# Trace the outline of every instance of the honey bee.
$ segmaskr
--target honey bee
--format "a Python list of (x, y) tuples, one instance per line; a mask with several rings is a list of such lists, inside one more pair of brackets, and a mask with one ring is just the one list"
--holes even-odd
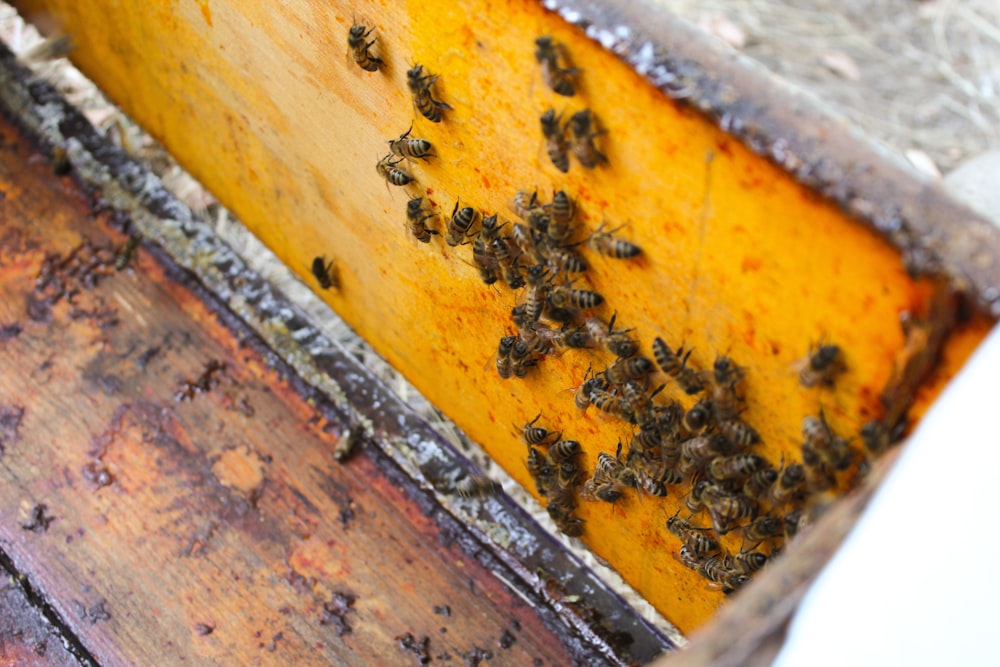
[(581, 471), (579, 465), (574, 461), (568, 460), (558, 464), (558, 472), (557, 481), (560, 487), (565, 488), (572, 487), (576, 485), (581, 475)]
[(529, 192), (525, 190), (518, 190), (511, 201), (510, 208), (516, 215), (526, 222), (530, 222), (533, 216), (544, 215), (544, 210), (541, 206), (538, 200), (537, 191)]
[(331, 260), (329, 264), (325, 263), (325, 257), (321, 256), (314, 257), (311, 267), (311, 272), (316, 279), (320, 287), (325, 290), (330, 288), (339, 289), (340, 283), (335, 260)]
[(743, 480), (767, 466), (767, 461), (762, 456), (751, 454), (738, 454), (731, 456), (723, 456), (714, 458), (709, 465), (708, 474), (713, 480)]
[(557, 494), (550, 499), (546, 509), (559, 531), (571, 537), (577, 537), (583, 534), (583, 519), (572, 515), (576, 505), (572, 492), (570, 492), (571, 486), (560, 487)]
[(866, 448), (870, 454), (876, 456), (882, 453), (901, 439), (907, 426), (905, 418), (890, 429), (883, 420), (872, 420), (862, 426), (860, 434)]
[(704, 391), (705, 385), (703, 374), (687, 366), (692, 350), (684, 351), (683, 346), (678, 348), (676, 352), (672, 351), (662, 338), (656, 337), (653, 341), (652, 346), (654, 357), (657, 363), (664, 372), (675, 380), (688, 395), (693, 395)]
[(587, 267), (585, 260), (571, 249), (567, 247), (554, 247), (549, 250), (546, 257), (547, 265), (554, 273), (562, 272), (571, 273), (579, 273), (585, 271)]
[(473, 260), (483, 282), (487, 285), (493, 284), (500, 278), (500, 270), (499, 263), (490, 251), (481, 234), (476, 239), (473, 246)]
[(550, 483), (555, 477), (557, 473), (555, 468), (539, 450), (529, 445), (526, 464), (529, 474), (535, 483), (539, 495), (543, 496), (547, 496)]
[(631, 242), (612, 235), (615, 230), (603, 231), (605, 224), (604, 222), (591, 235), (588, 240), (588, 246), (595, 252), (604, 256), (617, 259), (626, 259), (636, 257), (642, 253), (642, 248)]
[(845, 471), (853, 464), (859, 452), (853, 447), (847, 439), (840, 437), (835, 437), (828, 449), (823, 452), (826, 460), (836, 471)]
[(716, 360), (713, 370), (715, 385), (712, 392), (712, 404), (713, 416), (717, 424), (735, 419), (743, 411), (745, 406), (743, 397), (737, 392), (737, 386), (742, 381), (744, 370), (731, 361), (728, 357), (723, 356)]
[(551, 36), (542, 36), (535, 39), (536, 48), (535, 55), (537, 61), (541, 66), (543, 79), (548, 87), (558, 94), (569, 97), (575, 94), (574, 76), (580, 71), (575, 68), (569, 67), (564, 68), (559, 65), (560, 58), (566, 61), (566, 53), (564, 48), (553, 40)]
[(423, 116), (433, 122), (440, 122), (442, 118), (442, 110), (452, 110), (451, 106), (441, 101), (434, 99), (431, 92), (431, 87), (439, 77), (435, 75), (425, 74), (422, 65), (416, 64), (407, 73), (407, 81), (413, 100), (414, 105)]
[(549, 108), (540, 118), (542, 133), (545, 139), (547, 153), (553, 165), (561, 172), (567, 173), (569, 168), (569, 144), (566, 139), (564, 131), (561, 125), (561, 116), (556, 116), (554, 109)]
[(461, 497), (466, 498), (498, 494), (502, 489), (500, 483), (485, 476), (481, 475), (471, 475), (464, 478), (455, 484), (455, 494)]
[(549, 447), (548, 456), (553, 463), (560, 465), (577, 457), (582, 450), (579, 442), (574, 440), (558, 440)]
[(370, 42), (366, 42), (366, 38), (374, 31), (374, 27), (368, 29), (362, 24), (355, 23), (349, 30), (348, 41), (349, 50), (354, 60), (362, 69), (372, 72), (377, 71), (383, 63), (382, 59), (373, 55), (370, 50), (377, 38), (373, 38)]
[(509, 335), (501, 338), (498, 347), (496, 358), (496, 366), (498, 374), (502, 379), (507, 379), (511, 377), (512, 373), (512, 351), (516, 341), (516, 337)]
[(755, 518), (758, 510), (758, 504), (756, 500), (740, 495), (727, 494), (717, 487), (710, 486), (703, 491), (703, 501), (711, 519), (715, 531), (720, 535), (726, 534), (734, 527), (734, 523), (741, 520)]
[(733, 389), (743, 379), (745, 372), (744, 368), (736, 364), (732, 359), (727, 356), (720, 356), (715, 361), (713, 367), (713, 374), (716, 385), (720, 387), (727, 387)]
[(606, 374), (607, 379), (613, 384), (618, 385), (623, 385), (630, 380), (641, 380), (651, 373), (653, 369), (653, 362), (644, 357), (638, 356), (637, 357), (619, 358), (607, 369)]
[(574, 394), (574, 402), (577, 408), (585, 411), (591, 404), (591, 393), (596, 390), (606, 391), (610, 386), (602, 375), (588, 378), (591, 369), (588, 368), (583, 381)]
[(718, 554), (721, 550), (719, 543), (709, 535), (709, 529), (691, 526), (689, 522), (681, 519), (675, 515), (667, 520), (667, 530), (680, 539), (684, 545), (694, 557), (699, 559)]
[(548, 301), (554, 308), (570, 308), (591, 309), (600, 305), (604, 300), (603, 296), (595, 291), (583, 289), (572, 288), (568, 286), (552, 286), (549, 290), (548, 297)]
[(503, 267), (503, 275), (505, 281), (511, 289), (520, 289), (526, 285), (525, 279), (516, 261)]
[(428, 228), (426, 224), (427, 220), (436, 216), (432, 213), (426, 213), (423, 207), (423, 200), (420, 196), (409, 199), (407, 210), (408, 227), (411, 234), (419, 241), (425, 243), (429, 243), (432, 235), (438, 234), (438, 231)]
[(541, 355), (546, 355), (553, 354), (554, 350), (547, 340), (538, 334), (538, 324), (519, 330), (519, 340), (523, 342), (527, 348), (529, 352)]
[(778, 480), (779, 472), (770, 467), (765, 467), (752, 473), (743, 484), (743, 492), (746, 496), (757, 499), (766, 499), (770, 490)]
[(778, 483), (772, 486), (767, 497), (774, 506), (779, 506), (787, 503), (801, 496), (805, 486), (806, 480), (806, 472), (804, 466), (800, 464), (792, 464), (785, 468), (778, 479)]
[[(481, 223), (482, 229), (482, 235), (484, 239), (489, 245), (491, 251), (498, 261), (506, 266), (510, 265), (519, 258), (519, 251), (517, 247), (512, 245), (507, 237), (499, 237), (499, 229), (495, 224), (496, 215), (485, 217)], [(488, 224), (492, 226), (492, 230), (487, 228)]]
[(547, 284), (545, 279), (546, 273), (546, 267), (540, 264), (536, 264), (529, 267), (527, 271), (527, 282), (528, 288), (526, 297), (524, 317), (527, 323), (533, 324), (539, 320), (545, 305), (547, 290)]
[(744, 450), (751, 446), (760, 442), (760, 437), (756, 430), (744, 421), (738, 418), (732, 418), (730, 419), (717, 422), (717, 426), (720, 433), (724, 436), (739, 449)]
[(590, 403), (603, 412), (611, 414), (623, 420), (631, 423), (635, 423), (635, 417), (628, 402), (622, 398), (605, 390), (595, 388), (589, 392)]
[(736, 570), (745, 575), (749, 575), (763, 568), (769, 560), (769, 556), (756, 550), (745, 550), (735, 554), (732, 558), (732, 567)]
[(606, 502), (616, 502), (623, 494), (627, 488), (635, 488), (636, 484), (635, 474), (625, 466), (617, 456), (613, 456), (604, 452), (599, 452), (593, 477), (585, 482), (583, 486), (582, 497), (592, 500), (600, 500)]
[(695, 569), (705, 578), (712, 582), (721, 583), (727, 580), (730, 574), (728, 562), (728, 558), (723, 556), (710, 556), (696, 560), (696, 565)]
[(662, 462), (643, 462), (643, 464), (635, 465), (633, 470), (638, 486), (651, 495), (658, 497), (663, 497), (667, 495), (667, 486), (679, 484), (683, 481), (683, 475), (678, 471)]
[(464, 207), (459, 210), (459, 203), (457, 200), (447, 227), (445, 239), (449, 246), (456, 246), (463, 242), (463, 240), (471, 235), (470, 230), (478, 217), (478, 213), (471, 207)]
[(536, 365), (538, 360), (533, 354), (531, 350), (523, 340), (517, 340), (513, 346), (511, 354), (511, 371), (515, 377), (522, 378), (526, 376), (528, 369)]
[(540, 418), (542, 413), (540, 411), (536, 417), (524, 424), (521, 430), (522, 439), (528, 446), (538, 445), (543, 443), (550, 438), (554, 436), (556, 440), (561, 436), (561, 432), (557, 433), (540, 426), (535, 425)]
[(701, 467), (717, 457), (731, 454), (733, 450), (729, 440), (719, 434), (706, 434), (689, 438), (681, 443), (682, 466), (691, 469)]
[(594, 139), (604, 133), (604, 130), (593, 130), (592, 127), (596, 126), (596, 122), (588, 108), (573, 114), (568, 123), (570, 134), (570, 146), (573, 154), (582, 166), (589, 169), (608, 161), (606, 156), (598, 150), (594, 144)]
[(819, 450), (826, 449), (831, 443), (833, 439), (833, 435), (831, 430), (825, 419), (824, 415), (821, 410), (819, 417), (810, 415), (803, 418), (802, 427), (802, 432), (804, 441)]
[(410, 138), (409, 136), (412, 129), (412, 123), (410, 128), (397, 139), (388, 141), (391, 154), (404, 158), (411, 159), (422, 159), (428, 162), (430, 157), (437, 157), (431, 153), (432, 145), (430, 141), (419, 138)]
[(765, 515), (757, 518), (742, 528), (743, 539), (748, 542), (757, 543), (770, 538), (777, 537), (783, 534), (784, 530), (784, 522), (782, 518)]
[(631, 439), (627, 458), (630, 462), (635, 456), (651, 459), (659, 458), (663, 461), (662, 445), (663, 441), (658, 427), (655, 422), (648, 422), (642, 424), (638, 433)]
[(552, 203), (548, 206), (549, 220), (547, 231), (548, 236), (554, 243), (561, 243), (573, 234), (572, 221), (575, 211), (574, 203), (563, 190), (555, 191)]
[(378, 173), (390, 184), (397, 186), (405, 186), (415, 181), (412, 175), (396, 166), (402, 161), (402, 158), (393, 161), (391, 155), (387, 155), (378, 162), (376, 168)]
[(582, 349), (588, 347), (589, 343), (589, 338), (586, 333), (580, 328), (570, 328), (554, 329), (536, 324), (536, 331), (541, 338), (554, 348), (563, 348)]
[(685, 430), (691, 434), (697, 434), (701, 432), (709, 425), (712, 415), (712, 406), (711, 399), (705, 397), (696, 402), (690, 409), (685, 412), (683, 419), (683, 425)]
[(603, 347), (613, 354), (622, 358), (634, 356), (638, 351), (638, 342), (628, 335), (630, 330), (614, 330), (616, 315), (612, 315), (610, 322), (606, 323), (599, 317), (591, 316), (584, 319), (584, 327), (593, 343)]
[(537, 256), (538, 255), (532, 230), (526, 225), (522, 223), (515, 223), (512, 227), (510, 239), (520, 252), (528, 256)]
[(636, 417), (637, 422), (640, 426), (651, 423), (656, 418), (651, 409), (651, 396), (647, 396), (645, 389), (642, 385), (633, 380), (628, 380), (620, 385), (619, 389), (623, 398), (630, 406), (633, 413)]
[(836, 376), (846, 371), (847, 367), (843, 359), (841, 348), (834, 344), (819, 344), (815, 348), (811, 346), (806, 359), (800, 362), (799, 382), (804, 387), (810, 388), (819, 385), (832, 386)]
[(821, 493), (835, 486), (836, 479), (819, 450), (807, 442), (801, 446), (806, 475), (806, 488), (811, 494)]
[(704, 509), (704, 495), (706, 490), (712, 486), (708, 480), (701, 479), (695, 482), (686, 497), (685, 502), (686, 507), (693, 513)]

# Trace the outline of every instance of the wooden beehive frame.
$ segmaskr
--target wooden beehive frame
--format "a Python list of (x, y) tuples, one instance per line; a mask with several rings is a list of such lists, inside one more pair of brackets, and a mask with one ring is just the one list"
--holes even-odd
[[(608, 48), (625, 58), (635, 69), (672, 97), (684, 100), (715, 118), (724, 130), (744, 139), (752, 149), (772, 158), (813, 189), (829, 196), (851, 213), (871, 221), (874, 229), (889, 238), (903, 254), (909, 269), (944, 273), (955, 287), (967, 289), (985, 310), (993, 310), (996, 294), (996, 267), (991, 255), (981, 249), (992, 247), (994, 233), (987, 223), (951, 202), (933, 186), (915, 181), (911, 174), (875, 151), (839, 123), (813, 110), (808, 102), (778, 85), (754, 68), (732, 56), (722, 54), (696, 34), (646, 6), (611, 3), (561, 3), (549, 5)], [(343, 260), (341, 265), (355, 272), (347, 272), (343, 293), (330, 295), (332, 302), (353, 321), (367, 334), (380, 337), (371, 322), (384, 322), (383, 313), (362, 313), (363, 295), (375, 282), (362, 278), (356, 258)], [(508, 411), (525, 419), (533, 417), (539, 396), (556, 395), (568, 385), (579, 381), (579, 374), (560, 368), (554, 378), (531, 388), (531, 397), (511, 410), (501, 409), (495, 422), (506, 425)], [(448, 381), (430, 395), (442, 403), (452, 402), (458, 414), (478, 414), (497, 394), (491, 394), (481, 401), (456, 390), (464, 381), (447, 375)], [(244, 218), (261, 225), (262, 212), (246, 201), (246, 195), (232, 191), (239, 188), (239, 179), (214, 178), (203, 163), (199, 172), (219, 189), (222, 196), (243, 204), (235, 206)], [(475, 181), (470, 172), (477, 171), (467, 158), (454, 158), (459, 173), (446, 175), (429, 170), (428, 174), (442, 179), (435, 188), (453, 193), (468, 191)], [(269, 238), (286, 260), (305, 274), (312, 256), (303, 257), (282, 232)], [(397, 25), (374, 16), (387, 49), (410, 42), (405, 21)], [(519, 7), (546, 29), (558, 30), (561, 37), (573, 41), (573, 48), (585, 49), (577, 33), (556, 26), (549, 17), (530, 4)], [(986, 328), (981, 321), (960, 342), (953, 345), (954, 353), (946, 358), (946, 365), (953, 370)], [(461, 349), (451, 347), (452, 335), (442, 329), (430, 346), (451, 362), (465, 362)], [(455, 270), (428, 266), (433, 259), (421, 265), (422, 282), (452, 285)], [(390, 337), (380, 341), (380, 348), (406, 369), (405, 338)], [(411, 16), (410, 32), (429, 40), (435, 27), (429, 25), (427, 16)], [(155, 130), (169, 141), (173, 136), (175, 150), (182, 148), (176, 141), (179, 134), (175, 118)], [(501, 198), (511, 196), (513, 188), (494, 187), (488, 198), (499, 211)], [(445, 78), (444, 93), (468, 100), (469, 92)], [(400, 202), (380, 206), (387, 219), (402, 219)], [(212, 12), (205, 6), (185, 19), (205, 20), (212, 27)], [(723, 145), (745, 157), (740, 147), (728, 145), (722, 135), (709, 133), (719, 151)], [(392, 101), (406, 103), (405, 88), (398, 85), (388, 95)], [(666, 171), (660, 161), (645, 161), (647, 173)], [(397, 69), (385, 84), (400, 83), (402, 73), (397, 63), (402, 55), (396, 51)], [(897, 268), (893, 289), (905, 290), (906, 279)], [(628, 124), (611, 116), (611, 135)], [(464, 424), (481, 440), (486, 432), (480, 425)], [(216, 7), (214, 16), (218, 26), (225, 25), (223, 7)], [(61, 10), (67, 26), (73, 26), (75, 11)], [(810, 214), (831, 215), (821, 204), (808, 208)], [(634, 563), (625, 567), (633, 579), (643, 576)], [(612, 517), (593, 518), (593, 525), (606, 527)], [(519, 100), (524, 82), (511, 87), (511, 95)], [(266, 107), (265, 100), (250, 96), (251, 107)], [(801, 190), (783, 189), (786, 197), (804, 196)], [(498, 160), (490, 160), (481, 165), (490, 174)], [(404, 128), (385, 129), (381, 134), (396, 136)], [(494, 303), (485, 309), (491, 316), (502, 310)], [(633, 313), (623, 320), (629, 325), (642, 319)], [(287, 185), (293, 182), (277, 171), (273, 176)], [(625, 285), (640, 280), (630, 269)], [(83, 59), (98, 57), (99, 49), (83, 53)], [(385, 259), (386, 265), (399, 265), (396, 254)], [(765, 436), (776, 440), (783, 430), (777, 428)], [(260, 144), (252, 144), (250, 155), (259, 157)], [(866, 379), (870, 386), (880, 374), (873, 371)], [(315, 225), (303, 235), (307, 238), (318, 233)], [(490, 35), (495, 26), (486, 23), (481, 28)], [(298, 229), (287, 231), (301, 241), (302, 235)], [(419, 329), (431, 328), (427, 320), (420, 320)], [(598, 51), (588, 52), (586, 56), (594, 62)], [(603, 439), (613, 429), (600, 427)], [(653, 521), (646, 517), (643, 529), (651, 528)], [(915, 300), (923, 300), (918, 290), (910, 295)], [(881, 366), (884, 370), (892, 362), (882, 358)], [(550, 401), (544, 404), (547, 416), (557, 409), (549, 410)], [(898, 306), (894, 303), (882, 307), (887, 312)], [(611, 542), (624, 543), (625, 537), (617, 536)], [(470, 291), (462, 291), (459, 300), (468, 298)], [(731, 332), (722, 338), (733, 345)], [(643, 129), (640, 133), (653, 137), (656, 133)], [(150, 101), (144, 98), (137, 105), (140, 109)], [(618, 69), (608, 69), (620, 76), (628, 76)], [(788, 410), (797, 419), (802, 410)], [(446, 214), (450, 199), (440, 207)], [(682, 119), (686, 114), (685, 107), (678, 107)], [(891, 341), (883, 347), (890, 348), (899, 341)], [(884, 263), (889, 254), (882, 254), (879, 261)], [(690, 182), (700, 184), (701, 174)], [(89, 47), (98, 48), (91, 36)], [(444, 135), (432, 136), (437, 144)], [(441, 299), (440, 292), (428, 301)], [(419, 364), (409, 372), (420, 372)], [(959, 227), (955, 220), (968, 221)], [(659, 246), (652, 255), (664, 252)], [(120, 68), (121, 63), (104, 64)], [(808, 336), (821, 334), (813, 329)], [(35, 3), (25, 2), (29, 10)], [(596, 88), (590, 78), (587, 85)], [(474, 345), (482, 349), (480, 339)], [(604, 117), (610, 116), (605, 105)]]

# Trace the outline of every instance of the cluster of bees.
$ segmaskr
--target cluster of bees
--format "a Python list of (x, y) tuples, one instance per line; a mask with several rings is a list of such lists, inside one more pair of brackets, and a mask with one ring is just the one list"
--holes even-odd
[[(689, 517), (681, 518), (677, 513), (666, 522), (666, 530), (680, 541), (678, 559), (727, 593), (737, 590), (809, 520), (808, 506), (826, 493), (843, 485), (837, 474), (845, 473), (862, 457), (848, 439), (835, 435), (822, 413), (803, 419), (802, 463), (784, 463), (777, 467), (753, 450), (761, 442), (758, 432), (741, 417), (745, 409), (743, 386), (747, 371), (725, 355), (716, 358), (711, 373), (693, 368), (683, 348), (672, 350), (659, 336), (653, 340), (654, 361), (641, 356), (622, 356), (619, 352), (637, 351), (639, 344), (624, 330), (615, 330), (612, 323), (605, 332), (605, 349), (618, 356), (604, 371), (586, 374), (574, 397), (577, 408), (584, 410), (593, 407), (630, 425), (635, 432), (625, 445), (619, 440), (616, 453), (599, 452), (592, 477), (581, 482), (578, 499), (616, 503), (631, 490), (656, 498), (664, 498), (673, 487), (684, 498)], [(802, 361), (799, 379), (802, 386), (831, 386), (835, 377), (846, 369), (839, 346), (822, 344)], [(550, 454), (541, 468), (532, 433), (543, 429), (537, 418), (524, 425), (521, 438), (528, 444), (528, 467), (540, 489), (552, 489), (553, 469), (559, 459)], [(725, 549), (722, 536), (732, 533), (742, 537), (741, 550), (732, 554)], [(672, 384), (677, 394), (694, 400), (686, 409), (680, 400), (658, 398)], [(560, 510), (575, 501), (557, 495)], [(576, 535), (583, 529), (577, 522), (571, 526)], [(657, 386), (658, 371), (667, 381)]]
[[(727, 593), (738, 589), (807, 522), (810, 501), (845, 484), (840, 479), (861, 457), (849, 440), (835, 435), (822, 413), (803, 420), (802, 463), (782, 461), (777, 467), (756, 451), (760, 434), (744, 419), (746, 370), (726, 355), (717, 357), (710, 372), (693, 367), (690, 349), (673, 348), (658, 336), (651, 343), (653, 359), (640, 355), (640, 343), (632, 332), (589, 312), (605, 303), (604, 296), (586, 286), (587, 258), (580, 252), (581, 246), (608, 259), (629, 260), (641, 256), (641, 247), (615, 234), (604, 222), (587, 236), (575, 222), (577, 208), (572, 196), (559, 189), (545, 202), (537, 191), (521, 190), (514, 194), (509, 206), (518, 220), (502, 220), (458, 201), (440, 229), (437, 215), (421, 195), (410, 197), (406, 209), (407, 230), (418, 242), (427, 243), (441, 235), (448, 246), (472, 245), (472, 262), (485, 285), (504, 284), (521, 295), (510, 313), (514, 332), (501, 336), (494, 358), (500, 379), (525, 378), (546, 356), (585, 349), (591, 362), (573, 396), (576, 407), (585, 412), (591, 407), (630, 426), (634, 434), (625, 444), (619, 440), (615, 454), (599, 452), (591, 477), (585, 471), (581, 444), (539, 424), (540, 414), (519, 429), (527, 450), (526, 466), (558, 529), (574, 537), (584, 533), (584, 520), (575, 515), (579, 500), (616, 503), (631, 491), (662, 499), (671, 488), (684, 497), (689, 516), (673, 515), (664, 528), (679, 541), (678, 559)], [(566, 122), (551, 106), (539, 118), (548, 158), (559, 172), (568, 173), (571, 157), (588, 170), (608, 162), (594, 141), (604, 134), (590, 109), (577, 110)], [(389, 152), (375, 167), (389, 186), (408, 186), (416, 182), (405, 163), (435, 157), (430, 141), (411, 135), (414, 126), (389, 143)], [(546, 35), (535, 39), (535, 58), (547, 87), (558, 96), (574, 97), (581, 71), (572, 66), (565, 48)], [(800, 362), (799, 380), (802, 387), (830, 387), (846, 366), (839, 346), (819, 343)], [(415, 110), (430, 122), (441, 122), (452, 107), (436, 98), (433, 88), (438, 78), (416, 63), (406, 74)], [(356, 23), (350, 30), (347, 44), (356, 64), (366, 71), (377, 72), (384, 62), (372, 52), (371, 29)], [(331, 265), (318, 256), (312, 269), (321, 287), (329, 287)], [(473, 479), (455, 491), (464, 497), (496, 488)], [(722, 545), (730, 533), (742, 537), (742, 547), (733, 554)], [(613, 358), (603, 370), (594, 371), (595, 353)]]

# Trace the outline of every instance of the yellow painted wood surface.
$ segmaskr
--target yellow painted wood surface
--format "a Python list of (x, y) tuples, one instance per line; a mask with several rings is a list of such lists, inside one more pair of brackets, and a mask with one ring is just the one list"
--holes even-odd
[[(565, 190), (578, 201), (579, 240), (605, 220), (645, 250), (640, 260), (621, 261), (586, 255), (592, 266), (585, 281), (608, 301), (596, 313), (634, 329), (648, 357), (653, 336), (694, 348), (693, 363), (709, 369), (717, 354), (728, 354), (748, 368), (746, 419), (759, 429), (769, 459), (797, 458), (802, 416), (824, 410), (834, 428), (848, 434), (879, 413), (878, 397), (903, 341), (898, 315), (924, 305), (930, 290), (907, 277), (897, 251), (690, 110), (665, 97), (618, 60), (534, 2), (473, 0), (355, 5), (339, 2), (268, 3), (209, 0), (165, 4), (22, 0), (15, 3), (27, 17), (77, 40), (74, 61), (307, 281), (314, 256), (336, 257), (341, 283), (339, 291), (321, 292), (333, 308), (528, 488), (534, 488), (524, 466), (525, 453), (512, 428), (542, 411), (545, 423), (584, 443), (589, 464), (633, 429), (592, 410), (581, 417), (571, 399), (589, 365), (601, 370), (611, 357), (587, 350), (545, 359), (526, 379), (501, 380), (491, 368), (498, 338), (514, 331), (508, 311), (523, 298), (502, 286), (484, 287), (471, 263), (471, 245), (451, 249), (437, 236), (429, 246), (415, 242), (405, 231), (407, 197), (426, 195), (445, 221), (456, 201), (514, 220), (507, 204), (518, 189)], [(583, 539), (683, 631), (701, 624), (724, 597), (676, 560), (678, 545), (663, 526), (682, 501), (675, 494), (663, 500), (630, 497), (614, 505), (584, 502), (579, 513), (587, 522)], [(550, 106), (567, 115), (585, 106), (593, 110), (608, 133), (598, 140), (610, 163), (598, 169), (557, 172), (546, 157), (537, 117)], [(413, 122), (413, 134), (433, 142), (438, 159), (409, 166), (418, 183), (404, 190), (386, 185), (374, 164)], [(571, 99), (555, 95), (545, 86), (533, 56), (534, 38), (545, 33), (566, 45), (581, 72), (581, 92)], [(799, 388), (793, 365), (821, 338), (842, 345), (850, 368), (833, 390)], [(434, 93), (453, 107), (438, 125), (414, 114), (405, 73), (414, 62), (441, 76)], [(989, 323), (978, 320), (961, 328), (948, 345), (942, 366), (920, 397), (919, 414), (983, 336)], [(376, 51), (388, 64), (383, 72), (365, 73), (348, 58), (345, 38), (354, 19), (375, 27)]]

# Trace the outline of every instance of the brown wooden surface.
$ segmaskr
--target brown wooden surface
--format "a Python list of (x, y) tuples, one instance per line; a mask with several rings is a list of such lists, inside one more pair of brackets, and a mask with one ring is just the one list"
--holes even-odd
[[(143, 248), (124, 272), (110, 265), (126, 237), (110, 231), (68, 179), (59, 179), (5, 123), (0, 126), (0, 497), (0, 551), (101, 665), (238, 664), (418, 664), (418, 655), (400, 648), (400, 636), (428, 637), (431, 658), (471, 659), (477, 648), (492, 654), (489, 664), (566, 664), (572, 658), (531, 608), (458, 547), (362, 453), (341, 466), (331, 459), (339, 429), (319, 417), (256, 352), (232, 335), (191, 291), (171, 279)], [(35, 282), (46, 261), (63, 278), (63, 291)], [(343, 617), (351, 633), (339, 633), (338, 594), (356, 598)], [(93, 248), (92, 269), (77, 271), (68, 256), (81, 260)], [(435, 615), (433, 607), (448, 605), (451, 615)]]

